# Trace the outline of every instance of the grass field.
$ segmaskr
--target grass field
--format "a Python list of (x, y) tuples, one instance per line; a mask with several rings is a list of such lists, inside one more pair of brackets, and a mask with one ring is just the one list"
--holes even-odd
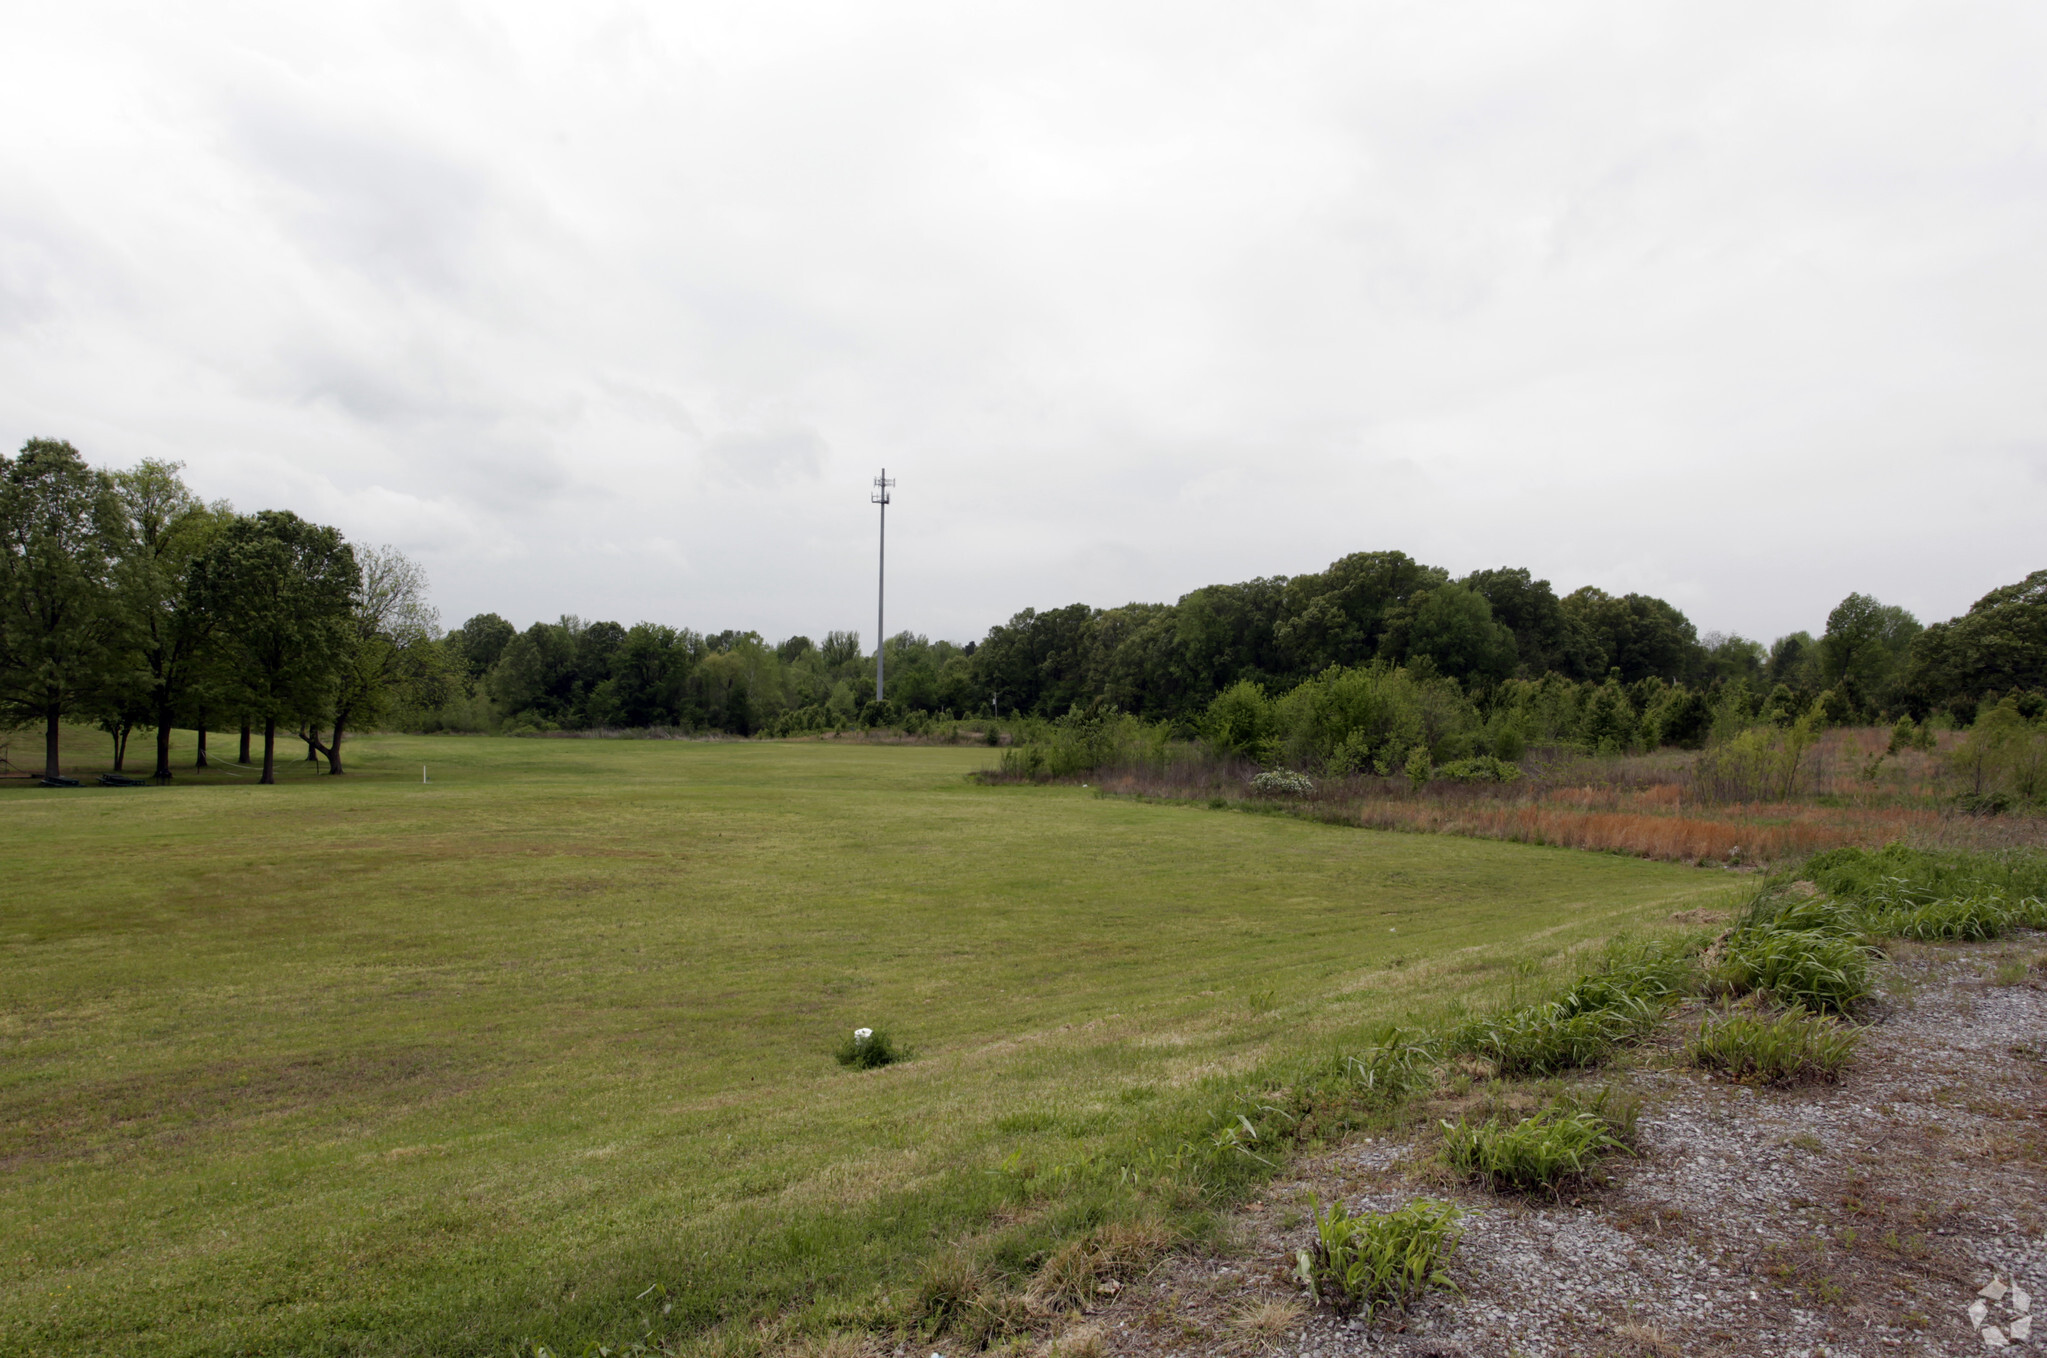
[[(933, 1255), (1014, 1210), (996, 1168), (1113, 1153), (1265, 1062), (1341, 1042), (1366, 1023), (1487, 1001), (1619, 930), (1652, 928), (1728, 888), (1725, 875), (1617, 857), (1098, 797), (1082, 788), (980, 787), (964, 775), (992, 761), (986, 749), (806, 744), (382, 738), (356, 742), (346, 778), (313, 778), (294, 760), (274, 789), (228, 777), (137, 790), (0, 788), (0, 1350), (10, 1354), (507, 1353), (518, 1342), (714, 1333), (740, 1349), (772, 1318), (868, 1315)], [(848, 1073), (829, 1052), (857, 1024), (884, 1026), (918, 1053), (907, 1065)]]

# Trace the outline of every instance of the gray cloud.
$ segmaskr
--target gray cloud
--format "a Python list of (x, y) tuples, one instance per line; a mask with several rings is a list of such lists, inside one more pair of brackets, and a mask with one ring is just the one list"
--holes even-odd
[(171, 12), (47, 6), (10, 24), (11, 78), (0, 90), (0, 437), (67, 435), (104, 463), (174, 455), (205, 494), (298, 507), (424, 558), (445, 615), (608, 616), (815, 633), (867, 617), (873, 523), (866, 482), (884, 462), (902, 479), (891, 521), (892, 619), (962, 637), (1024, 605), (1169, 597), (1214, 580), (1315, 569), (1342, 552), (1395, 545), (1455, 569), (1525, 563), (1557, 583), (1664, 591), (1705, 626), (1767, 635), (1817, 623), (1852, 588), (1940, 617), (2041, 564), (2047, 303), (2046, 99), (2033, 68), (2047, 14), (2031, 6), (1660, 4), (1278, 7), (1055, 4), (975, 13), (917, 5), (466, 9), (445, 3), (253, 12), (206, 1)]

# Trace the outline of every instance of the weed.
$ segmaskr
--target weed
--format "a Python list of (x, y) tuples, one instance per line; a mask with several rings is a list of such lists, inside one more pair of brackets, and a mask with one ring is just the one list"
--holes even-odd
[(1561, 1102), (1507, 1127), (1494, 1116), (1482, 1123), (1444, 1122), (1444, 1161), (1455, 1171), (1492, 1189), (1543, 1190), (1556, 1196), (1564, 1185), (1585, 1178), (1605, 1154), (1628, 1149), (1603, 1114), (1591, 1108), (1567, 1109)]
[(1682, 948), (1654, 947), (1635, 951), (1619, 950), (1609, 955), (1604, 966), (1578, 980), (1554, 1001), (1470, 1019), (1452, 1035), (1451, 1049), (1492, 1059), (1502, 1076), (1547, 1075), (1601, 1064), (1623, 1043), (1636, 1039), (1654, 1027), (1689, 981), (1693, 962)]
[(892, 1064), (909, 1059), (912, 1053), (908, 1048), (895, 1046), (885, 1029), (855, 1029), (835, 1051), (835, 1059), (843, 1066), (859, 1069), (870, 1069)]
[(1993, 984), (2000, 986), (2015, 986), (2025, 983), (2028, 977), (2028, 968), (2024, 961), (2017, 959), (2004, 959), (1998, 963), (1994, 970), (1992, 978)]
[(1346, 1068), (1358, 1087), (1367, 1097), (1391, 1103), (1433, 1085), (1438, 1056), (1436, 1045), (1424, 1035), (1396, 1025), (1381, 1029), (1362, 1053), (1346, 1058)]
[(1271, 1012), (1277, 1008), (1276, 994), (1272, 989), (1250, 992), (1247, 997), (1247, 1007), (1252, 1017), (1259, 1017)]
[(1766, 926), (1737, 932), (1715, 970), (1713, 980), (1730, 994), (1765, 993), (1787, 1005), (1796, 1005), (1821, 1013), (1846, 1013), (1872, 994), (1869, 966), (1870, 950), (1857, 939), (1819, 932)]
[(1856, 1050), (1861, 1035), (1834, 1020), (1793, 1009), (1772, 1020), (1738, 1014), (1704, 1022), (1686, 1050), (1687, 1060), (1698, 1068), (1722, 1072), (1735, 1080), (1770, 1085), (1837, 1080)]
[(1824, 1143), (1816, 1136), (1810, 1133), (1799, 1133), (1789, 1138), (1786, 1144), (1811, 1154), (1818, 1155), (1824, 1153)]
[(1297, 1254), (1297, 1275), (1317, 1301), (1345, 1315), (1361, 1311), (1367, 1322), (1382, 1312), (1402, 1312), (1430, 1288), (1454, 1286), (1442, 1268), (1460, 1240), (1460, 1210), (1450, 1204), (1421, 1198), (1396, 1211), (1352, 1216), (1339, 1201), (1317, 1215), (1317, 1241)]

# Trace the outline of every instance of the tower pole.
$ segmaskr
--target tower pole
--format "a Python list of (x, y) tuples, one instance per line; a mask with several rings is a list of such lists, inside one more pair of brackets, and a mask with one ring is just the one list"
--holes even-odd
[(875, 699), (877, 703), (884, 701), (885, 603), (885, 550), (886, 510), (891, 498), (889, 489), (896, 483), (887, 477), (885, 466), (874, 482), (875, 491), (870, 499), (880, 507), (880, 529), (878, 567), (876, 689)]

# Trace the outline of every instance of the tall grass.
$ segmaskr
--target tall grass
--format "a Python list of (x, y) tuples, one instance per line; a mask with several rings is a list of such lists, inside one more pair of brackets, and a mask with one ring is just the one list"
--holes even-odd
[(1705, 1021), (1686, 1049), (1687, 1059), (1696, 1067), (1721, 1072), (1736, 1080), (1775, 1085), (1838, 1079), (1860, 1043), (1860, 1034), (1832, 1019), (1819, 1018), (1801, 1010), (1790, 1010), (1773, 1020), (1740, 1014)]
[(1600, 1065), (1621, 1045), (1640, 1038), (1653, 1028), (1691, 983), (1697, 941), (1611, 951), (1600, 968), (1580, 978), (1552, 1000), (1475, 1016), (1459, 1026), (1448, 1039), (1451, 1050), (1488, 1059), (1501, 1076), (1549, 1075)]
[(1342, 1314), (1361, 1313), (1366, 1322), (1383, 1313), (1404, 1311), (1429, 1289), (1452, 1286), (1443, 1266), (1460, 1241), (1460, 1210), (1449, 1204), (1421, 1198), (1395, 1211), (1352, 1216), (1340, 1201), (1316, 1212), (1317, 1238), (1311, 1246), (1298, 1252), (1296, 1274), (1318, 1301)]

